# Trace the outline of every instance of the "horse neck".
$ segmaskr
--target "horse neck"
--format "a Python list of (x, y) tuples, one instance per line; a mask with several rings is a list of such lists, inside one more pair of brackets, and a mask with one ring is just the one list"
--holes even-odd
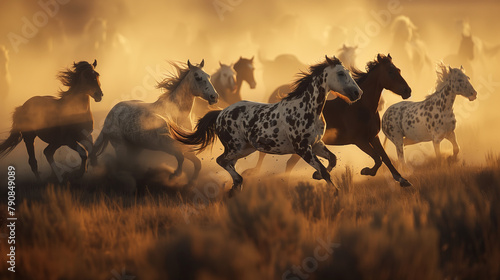
[(85, 93), (86, 92), (77, 88), (70, 88), (65, 94), (64, 96), (59, 99), (66, 105), (71, 106), (74, 108), (76, 112), (90, 112), (90, 96)]
[(453, 81), (449, 80), (439, 88), (431, 97), (431, 98), (438, 100), (443, 100), (444, 102), (441, 107), (441, 111), (444, 111), (453, 110), (453, 105), (456, 98), (456, 94), (452, 90), (452, 82)]
[[(363, 91), (363, 93), (360, 100), (353, 104), (360, 103), (371, 112), (375, 113), (377, 110), (381, 95), (384, 88), (383, 87), (380, 82), (379, 75), (378, 73), (370, 72), (364, 81), (359, 86)], [(376, 69), (371, 71), (377, 71)]]
[(227, 96), (226, 94), (228, 89), (222, 85), (222, 80), (221, 82), (222, 76), (223, 75), (219, 75), (219, 76), (213, 78), (215, 78), (212, 82), (213, 85), (217, 92), (223, 100), (226, 100)]
[[(315, 116), (318, 116), (322, 114), (327, 98), (326, 86), (322, 79), (318, 76), (313, 78), (311, 86), (308, 86), (306, 90), (305, 90), (300, 98), (298, 98), (296, 102), (303, 103), (306, 112), (311, 113)], [(312, 91), (310, 90), (312, 85)], [(307, 105), (310, 104), (310, 106)]]
[(237, 73), (236, 80), (236, 93), (235, 93), (239, 98), (241, 101), (241, 94), (240, 94), (243, 81), (243, 79), (240, 74)]
[(188, 116), (193, 106), (194, 101), (194, 97), (191, 93), (189, 89), (189, 85), (183, 80), (180, 85), (170, 93), (160, 96), (157, 101), (153, 103), (155, 108), (157, 109), (157, 113), (163, 116), (171, 115), (166, 111), (171, 112), (172, 106), (174, 106), (177, 110), (177, 118), (183, 118)]

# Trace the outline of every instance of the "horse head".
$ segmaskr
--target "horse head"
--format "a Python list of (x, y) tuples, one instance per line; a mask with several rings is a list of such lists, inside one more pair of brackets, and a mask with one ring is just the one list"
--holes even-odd
[(219, 95), (214, 88), (210, 80), (210, 76), (205, 72), (201, 69), (204, 67), (204, 60), (202, 60), (200, 64), (196, 66), (191, 64), (188, 59), (187, 63), (189, 71), (187, 78), (188, 78), (190, 86), (190, 91), (194, 96), (198, 96), (208, 101), (210, 105), (214, 104), (218, 102)]
[(256, 83), (254, 75), (254, 70), (255, 68), (253, 64), (254, 58), (253, 56), (251, 59), (242, 58), (240, 55), (240, 59), (235, 63), (233, 67), (237, 74), (237, 79), (241, 79), (242, 81), (246, 81), (249, 85), (252, 90), (256, 87)]
[[(218, 77), (217, 77), (220, 81), (222, 88), (227, 89), (232, 93), (236, 92), (237, 87), (236, 82), (236, 77), (235, 79), (236, 73), (235, 71), (232, 67), (232, 65), (227, 65), (220, 62), (219, 63), (220, 67), (218, 71), (216, 73)], [(214, 78), (215, 74), (212, 78)]]
[(325, 78), (326, 88), (326, 92), (333, 91), (339, 94), (337, 95), (349, 103), (359, 100), (363, 92), (359, 87), (352, 77), (349, 71), (342, 64), (339, 59), (335, 57), (331, 59), (325, 56), (328, 65), (325, 69), (323, 74)]
[(376, 66), (378, 67), (374, 67), (373, 70), (377, 69), (379, 71), (380, 75), (378, 80), (382, 86), (382, 87), (391, 91), (400, 96), (404, 99), (408, 99), (411, 95), (411, 89), (405, 80), (401, 75), (401, 70), (393, 64), (391, 55), (389, 53), (387, 56), (380, 54), (377, 55)]
[(470, 78), (464, 73), (464, 69), (461, 65), (460, 69), (458, 68), (452, 68), (448, 66), (449, 79), (451, 80), (451, 83), (455, 85), (453, 88), (456, 94), (461, 95), (467, 98), (471, 101), (475, 100), (477, 97), (477, 92), (474, 88), (470, 82)]
[(103, 94), (99, 77), (99, 73), (95, 71), (95, 69), (97, 65), (97, 61), (95, 59), (93, 63), (88, 69), (83, 70), (81, 76), (81, 80), (82, 84), (86, 86), (91, 94), (90, 95), (96, 102), (100, 102), (102, 100)]

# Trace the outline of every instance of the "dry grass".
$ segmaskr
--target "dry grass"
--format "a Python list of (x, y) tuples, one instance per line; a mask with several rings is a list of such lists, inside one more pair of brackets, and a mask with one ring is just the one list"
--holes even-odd
[[(137, 193), (128, 194), (109, 187), (110, 181), (99, 177), (69, 186), (42, 186), (22, 181), (18, 187), (17, 270), (15, 275), (7, 271), (6, 257), (3, 252), (0, 264), (0, 279), (119, 279), (123, 272), (140, 279), (498, 279), (500, 258), (500, 158), (489, 153), (485, 166), (468, 166), (461, 163), (440, 165), (434, 162), (419, 167), (410, 178), (415, 187), (401, 189), (383, 175), (357, 182), (352, 170), (348, 168), (335, 178), (342, 191), (338, 197), (326, 185), (297, 182), (284, 187), (281, 178), (270, 178), (263, 183), (248, 179), (244, 191), (234, 198), (227, 199), (220, 193), (207, 195), (202, 185), (190, 192), (163, 185), (157, 177), (137, 183), (149, 187)], [(0, 239), (0, 252), (8, 251), (5, 239)], [(0, 211), (0, 218), (5, 222), (5, 211)], [(334, 247), (324, 245), (338, 242)], [(0, 209), (6, 209), (4, 201)]]

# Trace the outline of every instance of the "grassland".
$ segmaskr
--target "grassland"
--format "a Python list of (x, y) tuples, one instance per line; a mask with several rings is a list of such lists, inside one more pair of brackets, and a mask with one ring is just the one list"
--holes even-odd
[[(156, 170), (123, 192), (122, 185), (104, 176), (88, 179), (68, 185), (38, 184), (28, 181), (18, 182), (16, 244), (16, 274), (7, 271), (6, 255), (7, 243), (5, 238), (0, 238), (0, 279), (500, 279), (500, 158), (489, 154), (483, 166), (470, 166), (461, 162), (452, 164), (429, 162), (417, 168), (409, 178), (415, 186), (401, 189), (383, 174), (369, 180), (354, 181), (354, 173), (349, 167), (334, 178), (341, 189), (339, 196), (323, 184), (304, 178), (292, 177), (287, 187), (281, 177), (247, 179), (243, 192), (228, 200), (219, 185), (206, 183), (188, 191), (161, 181), (167, 171)], [(0, 219), (4, 225), (6, 218), (5, 191), (2, 187)]]

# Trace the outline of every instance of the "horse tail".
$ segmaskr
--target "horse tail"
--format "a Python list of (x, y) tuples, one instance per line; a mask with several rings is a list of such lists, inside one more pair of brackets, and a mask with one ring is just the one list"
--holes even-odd
[(22, 135), (21, 130), (17, 128), (17, 124), (20, 118), (21, 114), (21, 107), (19, 107), (15, 109), (13, 116), (13, 123), (9, 137), (3, 141), (0, 145), (0, 158), (1, 158), (9, 154), (22, 140)]
[(216, 121), (218, 117), (222, 110), (216, 110), (209, 112), (199, 120), (197, 124), (193, 133), (191, 133), (184, 131), (179, 127), (173, 124), (169, 126), (172, 137), (182, 143), (188, 145), (197, 146), (194, 150), (200, 152), (207, 148), (207, 146), (211, 144), (215, 141), (216, 135)]

